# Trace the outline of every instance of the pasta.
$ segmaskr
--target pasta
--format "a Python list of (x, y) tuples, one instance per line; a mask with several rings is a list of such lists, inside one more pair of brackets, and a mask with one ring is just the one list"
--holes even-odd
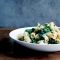
[(38, 24), (35, 28), (27, 29), (25, 30), (23, 34), (18, 34), (18, 36), (17, 36), (19, 40), (24, 41), (29, 43), (42, 44), (60, 44), (60, 31), (56, 25), (55, 26), (54, 22), (49, 22), (51, 23), (46, 23), (43, 25), (42, 25), (38, 23)]

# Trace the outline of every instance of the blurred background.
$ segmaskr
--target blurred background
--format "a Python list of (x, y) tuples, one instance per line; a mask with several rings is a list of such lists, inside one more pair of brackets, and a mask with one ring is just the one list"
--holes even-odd
[(60, 0), (0, 0), (0, 27), (18, 27), (16, 28), (25, 27), (36, 26), (38, 22), (39, 23), (42, 24), (52, 22), (50, 21), (54, 22), (57, 26), (60, 26)]

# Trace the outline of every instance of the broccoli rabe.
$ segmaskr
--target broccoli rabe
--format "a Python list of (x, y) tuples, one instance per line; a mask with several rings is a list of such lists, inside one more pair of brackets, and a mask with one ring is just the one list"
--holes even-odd
[(58, 44), (58, 42), (51, 38), (49, 38), (49, 44)]
[(39, 39), (37, 40), (44, 40), (43, 35), (44, 34), (39, 34)]
[(37, 40), (35, 39), (31, 39), (32, 42), (30, 43), (37, 43)]
[(48, 26), (46, 26), (40, 30), (40, 33), (43, 34), (47, 33), (52, 31), (52, 29)]
[(31, 28), (33, 29), (26, 29), (25, 32), (28, 32), (30, 34), (35, 31), (35, 28)]

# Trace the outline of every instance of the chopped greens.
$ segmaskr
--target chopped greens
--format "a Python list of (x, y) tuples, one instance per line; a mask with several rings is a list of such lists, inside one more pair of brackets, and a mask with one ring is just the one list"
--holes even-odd
[(33, 39), (30, 39), (33, 41), (30, 43), (37, 43), (37, 40)]
[(49, 44), (58, 44), (58, 42), (51, 38), (49, 40)]

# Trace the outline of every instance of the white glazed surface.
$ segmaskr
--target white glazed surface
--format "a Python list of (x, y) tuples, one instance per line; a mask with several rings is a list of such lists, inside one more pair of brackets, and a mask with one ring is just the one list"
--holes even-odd
[(39, 44), (29, 43), (22, 41), (18, 40), (17, 36), (20, 32), (20, 34), (24, 33), (25, 29), (29, 29), (34, 27), (26, 27), (24, 28), (19, 28), (14, 30), (9, 33), (10, 38), (11, 38), (17, 42), (18, 43), (28, 48), (39, 51), (44, 51), (49, 52), (60, 51), (60, 44)]

